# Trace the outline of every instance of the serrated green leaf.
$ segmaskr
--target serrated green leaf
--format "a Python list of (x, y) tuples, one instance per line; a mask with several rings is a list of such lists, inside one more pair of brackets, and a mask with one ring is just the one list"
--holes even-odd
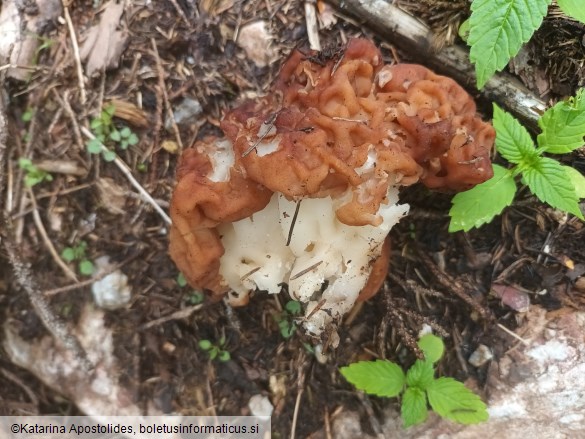
[(400, 394), (405, 384), (405, 375), (401, 368), (396, 364), (386, 360), (378, 360), (374, 361), (363, 361), (351, 364), (350, 366), (340, 368), (340, 372), (345, 378), (349, 382), (359, 389), (373, 395), (384, 397), (394, 397)]
[(401, 415), (405, 428), (422, 423), (427, 419), (428, 413), (427, 403), (425, 393), (424, 391), (415, 387), (410, 387), (406, 389), (402, 398), (401, 411)]
[(547, 152), (561, 154), (570, 152), (584, 145), (583, 139), (585, 135), (585, 89), (580, 89), (575, 96), (567, 101), (559, 102), (544, 113), (538, 122), (542, 132), (537, 138), (538, 145)]
[(538, 159), (538, 154), (536, 150), (532, 139), (525, 127), (520, 124), (513, 116), (503, 110), (494, 103), (493, 106), (493, 125), (496, 131), (496, 138), (495, 142), (497, 151), (507, 160), (513, 163), (526, 166), (529, 166)]
[(433, 363), (437, 362), (443, 355), (444, 351), (444, 344), (442, 340), (438, 337), (432, 334), (425, 334), (418, 340), (418, 345), (425, 355), (425, 359)]
[(442, 417), (464, 424), (472, 424), (482, 422), (487, 420), (489, 416), (487, 412), (486, 407), (482, 400), (462, 383), (447, 377), (442, 377), (433, 381), (427, 389), (427, 395), (429, 403), (434, 411)]
[(575, 169), (571, 167), (567, 166), (561, 166), (565, 171), (575, 190), (576, 195), (578, 199), (585, 198), (585, 176)]
[(510, 59), (518, 53), (522, 45), (530, 39), (535, 30), (539, 28), (546, 13), (551, 0), (474, 0), (471, 4), (470, 31), (467, 43), (471, 46), (470, 59), (475, 65), (478, 86), (480, 90), (494, 73), (503, 69), (508, 63)]
[(414, 364), (408, 369), (406, 376), (406, 382), (409, 387), (417, 387), (422, 390), (425, 390), (428, 386), (434, 379), (434, 371), (432, 362), (427, 360), (416, 360)]
[(522, 174), (522, 180), (539, 199), (553, 207), (573, 214), (579, 218), (584, 219), (578, 205), (578, 199), (574, 187), (565, 170), (557, 161), (546, 157), (540, 157), (537, 163), (532, 167), (524, 170)]
[(499, 165), (493, 165), (494, 175), (491, 179), (479, 185), (468, 191), (457, 194), (452, 200), (452, 206), (449, 212), (451, 219), (449, 226), (449, 232), (453, 232), (461, 230), (467, 231), (474, 227), (478, 227), (491, 221), (493, 217), (501, 213), (503, 209), (511, 204), (516, 191), (516, 185), (512, 173)]
[(583, 0), (557, 0), (558, 5), (564, 13), (577, 20), (585, 24), (585, 9), (583, 4)]

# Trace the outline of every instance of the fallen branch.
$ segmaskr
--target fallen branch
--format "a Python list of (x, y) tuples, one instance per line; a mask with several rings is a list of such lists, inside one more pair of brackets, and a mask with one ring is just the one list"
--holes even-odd
[[(424, 24), (404, 11), (384, 0), (327, 0), (340, 11), (354, 17), (383, 38), (407, 52), (412, 59), (423, 63), (433, 68), (437, 71), (453, 78), (469, 89), (475, 89), (476, 80), (473, 66), (470, 62), (467, 49), (456, 45), (448, 46), (437, 52), (433, 47), (432, 42), (433, 32)], [(506, 73), (499, 73), (490, 79), (481, 92), (486, 99), (496, 102), (511, 112), (525, 124), (533, 129), (537, 129), (537, 120), (546, 108), (546, 104), (514, 78)]]

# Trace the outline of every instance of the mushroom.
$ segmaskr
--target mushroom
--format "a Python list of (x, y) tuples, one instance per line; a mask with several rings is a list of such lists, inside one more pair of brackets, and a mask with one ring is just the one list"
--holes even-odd
[(420, 181), (429, 188), (443, 190), (465, 190), (492, 177), (489, 155), (495, 136), (494, 128), (477, 117), (475, 103), (465, 90), (449, 78), (437, 75), (423, 66), (406, 64), (383, 65), (381, 52), (367, 39), (352, 39), (343, 51), (328, 53), (294, 51), (283, 66), (269, 96), (247, 102), (227, 113), (221, 123), (224, 138), (207, 137), (182, 153), (177, 172), (177, 184), (171, 203), (170, 255), (192, 286), (209, 292), (214, 301), (225, 297), (234, 305), (246, 305), (251, 291), (262, 290), (277, 294), (285, 283), (291, 296), (305, 305), (304, 328), (316, 337), (352, 308), (359, 296), (361, 301), (375, 294), (387, 274), (390, 244), (385, 240), (392, 226), (408, 213), (409, 205), (398, 203), (399, 188)]

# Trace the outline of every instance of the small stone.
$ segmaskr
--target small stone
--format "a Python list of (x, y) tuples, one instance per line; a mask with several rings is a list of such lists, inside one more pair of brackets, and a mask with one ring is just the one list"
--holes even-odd
[[(128, 284), (128, 277), (119, 270), (111, 272), (103, 278), (93, 283), (91, 287), (95, 303), (101, 308), (111, 310), (118, 309), (128, 304), (131, 298), (131, 290)], [(107, 256), (99, 257), (95, 262), (97, 276), (111, 269), (111, 265)]]
[(277, 58), (277, 54), (274, 48), (271, 44), (273, 38), (267, 29), (267, 25), (266, 21), (256, 21), (242, 26), (239, 32), (237, 43), (246, 53), (249, 59), (255, 63), (259, 67), (264, 67), (268, 65)]
[(490, 349), (486, 345), (480, 344), (476, 350), (472, 353), (468, 361), (471, 365), (478, 368), (482, 366), (493, 358), (493, 354)]
[(258, 394), (251, 397), (248, 403), (248, 406), (253, 416), (271, 416), (274, 407), (270, 401), (265, 395)]

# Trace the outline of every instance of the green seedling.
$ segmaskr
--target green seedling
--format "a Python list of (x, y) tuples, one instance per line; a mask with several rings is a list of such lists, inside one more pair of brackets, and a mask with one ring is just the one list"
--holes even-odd
[(274, 317), (278, 325), (280, 333), (283, 338), (287, 339), (291, 338), (294, 334), (297, 328), (297, 324), (294, 319), (299, 317), (302, 311), (301, 303), (297, 301), (292, 300), (287, 302), (283, 311), (278, 315)]
[[(471, 17), (462, 24), (459, 33), (463, 35), (470, 48), (470, 61), (475, 64), (478, 89), (481, 89), (496, 71), (500, 71), (507, 65), (511, 58), (517, 55), (524, 43), (528, 42), (536, 30), (540, 27), (552, 0), (474, 0), (471, 4)], [(558, 5), (564, 13), (575, 19), (585, 23), (585, 11), (582, 0), (557, 0)]]
[[(187, 301), (190, 305), (196, 305), (204, 302), (206, 296), (201, 292), (193, 290), (191, 294), (188, 296)], [(176, 281), (179, 287), (183, 288), (183, 287), (187, 286), (187, 281), (182, 272), (177, 275)]]
[(86, 257), (87, 244), (85, 241), (81, 241), (75, 246), (71, 247), (67, 247), (62, 251), (61, 256), (63, 260), (69, 263), (77, 262), (78, 269), (80, 274), (86, 276), (91, 276), (95, 271), (93, 263)]
[(112, 121), (115, 113), (115, 106), (111, 104), (103, 108), (99, 116), (91, 120), (90, 127), (95, 137), (94, 139), (90, 139), (86, 144), (87, 151), (93, 154), (101, 154), (105, 161), (113, 161), (116, 155), (112, 148), (118, 147), (123, 150), (138, 143), (138, 138), (129, 127), (124, 127), (118, 130)]
[(407, 370), (406, 375), (398, 364), (386, 360), (366, 361), (359, 362), (340, 369), (341, 374), (352, 384), (357, 388), (375, 396), (386, 397), (397, 397), (402, 394), (401, 409), (401, 416), (405, 427), (422, 423), (427, 419), (429, 406), (442, 417), (463, 424), (473, 424), (488, 420), (488, 414), (485, 405), (480, 398), (462, 383), (451, 378), (445, 377), (435, 378), (434, 364), (444, 355), (444, 345), (441, 339), (431, 334), (422, 336), (418, 343), (425, 356), (425, 360), (418, 360)]
[(515, 178), (520, 175), (522, 183), (526, 185), (537, 198), (555, 208), (573, 214), (583, 220), (584, 218), (579, 206), (579, 200), (585, 197), (585, 177), (575, 169), (568, 166), (561, 165), (557, 160), (544, 156), (544, 154), (563, 154), (571, 152), (582, 146), (585, 133), (585, 89), (580, 89), (576, 96), (566, 101), (560, 102), (545, 112), (538, 121), (541, 131), (535, 145), (529, 133), (517, 120), (494, 104), (494, 113), (493, 124), (496, 131), (496, 150), (513, 165), (509, 169), (494, 164), (494, 177), (468, 191), (457, 194), (452, 201), (453, 205), (449, 213), (451, 217), (449, 231), (453, 232), (461, 230), (466, 231), (489, 222), (511, 204), (517, 190)]
[(231, 356), (228, 350), (225, 349), (225, 345), (226, 341), (225, 335), (222, 335), (216, 345), (209, 340), (205, 339), (199, 341), (199, 347), (208, 354), (211, 360), (217, 359), (222, 362), (226, 362), (230, 360)]
[(32, 163), (31, 159), (24, 158), (20, 158), (18, 162), (20, 168), (24, 170), (25, 172), (24, 178), (25, 186), (32, 187), (36, 185), (45, 181), (51, 182), (53, 178), (51, 174), (45, 171), (40, 169)]

